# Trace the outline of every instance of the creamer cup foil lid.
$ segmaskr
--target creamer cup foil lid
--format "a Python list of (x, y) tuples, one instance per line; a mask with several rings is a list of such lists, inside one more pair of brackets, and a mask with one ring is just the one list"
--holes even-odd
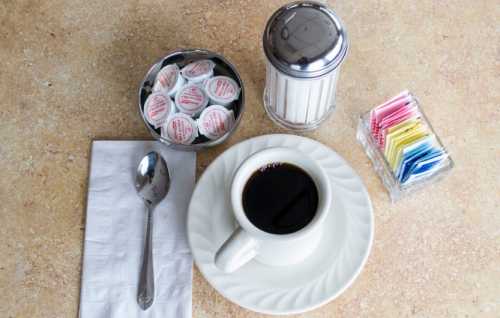
[(200, 60), (191, 63), (182, 68), (181, 73), (189, 82), (194, 83), (201, 82), (206, 79), (213, 76), (215, 64), (212, 60)]
[(177, 113), (170, 116), (162, 127), (161, 136), (176, 144), (184, 144), (188, 145), (192, 143), (198, 135), (198, 131), (196, 122), (189, 116), (185, 114), (181, 113)]
[(228, 105), (239, 97), (240, 91), (241, 90), (237, 83), (232, 78), (225, 76), (216, 76), (206, 81), (205, 86), (206, 93), (214, 104), (218, 104), (224, 106)]
[(180, 111), (191, 116), (194, 116), (198, 114), (207, 106), (209, 99), (202, 87), (196, 84), (188, 84), (180, 89), (177, 93), (175, 98), (175, 102)]
[(220, 105), (213, 105), (206, 108), (201, 114), (198, 120), (198, 127), (201, 134), (212, 140), (217, 139), (222, 136), (231, 129), (235, 121), (234, 112)]
[(185, 82), (184, 78), (180, 75), (180, 71), (179, 67), (175, 64), (170, 64), (161, 69), (158, 73), (155, 80), (153, 87), (153, 92), (160, 91), (164, 92), (172, 97), (175, 93)]
[(144, 105), (144, 114), (147, 121), (156, 128), (160, 127), (164, 124), (166, 120), (169, 115), (175, 113), (175, 108), (174, 104), (168, 95), (162, 92), (155, 92), (150, 94), (146, 101)]

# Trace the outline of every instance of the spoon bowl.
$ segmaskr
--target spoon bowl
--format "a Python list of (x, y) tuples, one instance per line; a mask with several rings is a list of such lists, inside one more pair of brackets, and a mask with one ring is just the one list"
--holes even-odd
[(167, 194), (170, 186), (170, 179), (167, 164), (163, 157), (161, 157), (158, 153), (153, 151), (147, 154), (140, 162), (137, 169), (136, 180), (135, 185), (138, 195), (144, 200), (145, 204), (153, 206), (160, 202)]

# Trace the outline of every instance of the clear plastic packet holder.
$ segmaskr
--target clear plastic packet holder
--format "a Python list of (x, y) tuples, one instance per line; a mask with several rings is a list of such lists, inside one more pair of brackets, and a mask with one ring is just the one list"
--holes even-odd
[(379, 176), (388, 192), (391, 200), (393, 203), (428, 185), (436, 182), (445, 176), (454, 167), (454, 163), (451, 157), (439, 138), (435, 133), (423, 111), (418, 101), (415, 99), (419, 111), (423, 122), (427, 125), (428, 129), (435, 137), (438, 144), (446, 154), (445, 158), (438, 168), (430, 174), (424, 177), (408, 183), (402, 184), (396, 177), (383, 153), (377, 145), (376, 141), (373, 137), (370, 130), (370, 110), (360, 116), (357, 131), (357, 139), (364, 149), (372, 164), (376, 172)]

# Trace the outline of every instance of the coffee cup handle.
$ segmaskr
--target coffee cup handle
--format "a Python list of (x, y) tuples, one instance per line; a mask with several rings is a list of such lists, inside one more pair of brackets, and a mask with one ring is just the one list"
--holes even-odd
[(216, 253), (215, 258), (215, 265), (221, 270), (227, 273), (233, 272), (243, 266), (257, 255), (259, 245), (260, 245), (259, 241), (253, 238), (245, 231), (239, 226), (223, 244)]

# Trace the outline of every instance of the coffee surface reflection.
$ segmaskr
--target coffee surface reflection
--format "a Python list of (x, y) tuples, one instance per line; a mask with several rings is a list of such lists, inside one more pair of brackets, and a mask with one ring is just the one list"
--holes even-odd
[(292, 164), (284, 163), (273, 163), (265, 166), (254, 172), (245, 185), (242, 199), (243, 209), (248, 219), (258, 228), (263, 231), (274, 234), (288, 234), (298, 231), (306, 226), (312, 221), (316, 213), (318, 206), (318, 190), (312, 178), (302, 169)]

